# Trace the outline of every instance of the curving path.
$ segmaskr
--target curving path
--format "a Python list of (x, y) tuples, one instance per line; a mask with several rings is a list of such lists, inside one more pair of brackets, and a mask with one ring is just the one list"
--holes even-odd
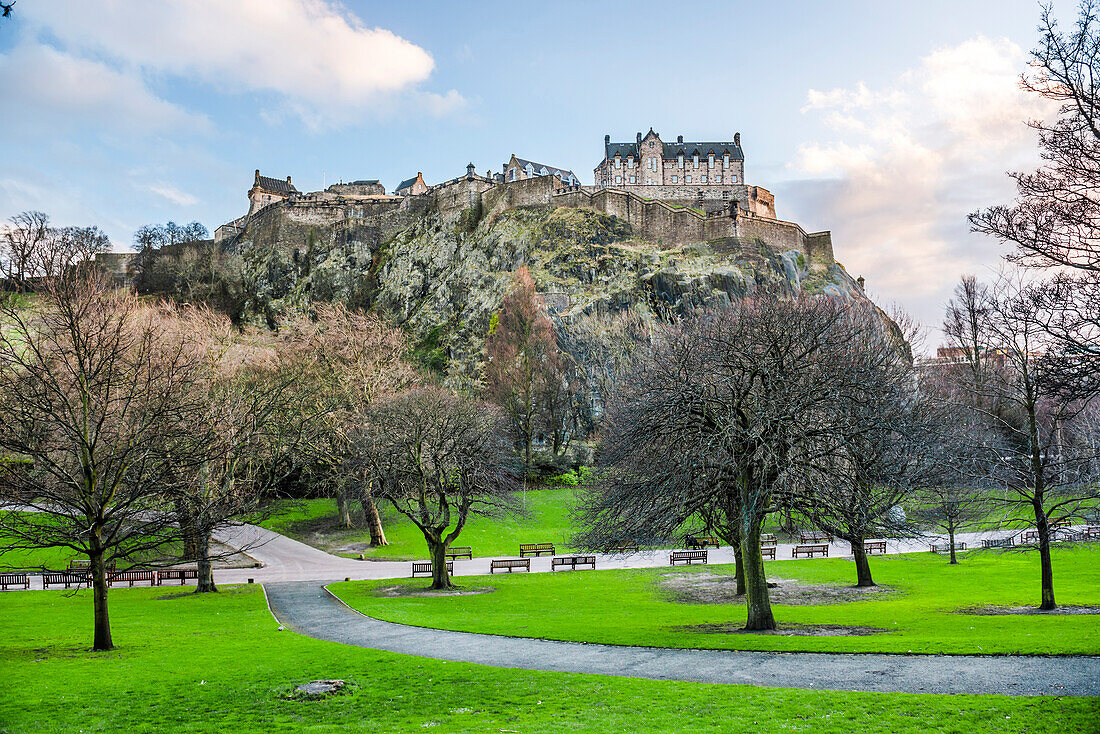
[(319, 639), (418, 656), (512, 668), (698, 682), (832, 690), (915, 693), (1100, 696), (1100, 657), (1000, 657), (748, 652), (654, 648), (575, 643), (466, 633), (408, 626), (373, 619), (352, 610), (329, 593), (320, 582), (265, 583), (270, 609), (278, 621), (295, 631)]

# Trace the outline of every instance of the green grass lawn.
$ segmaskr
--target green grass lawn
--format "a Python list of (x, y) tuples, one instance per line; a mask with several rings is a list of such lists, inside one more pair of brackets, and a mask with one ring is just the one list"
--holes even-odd
[[(498, 518), (470, 517), (454, 545), (471, 546), (476, 556), (517, 555), (519, 543), (552, 542), (561, 550), (567, 549), (572, 529), (569, 518), (575, 490), (572, 486), (526, 491), (526, 506), (529, 516), (516, 518)], [(286, 511), (261, 522), (263, 526), (330, 552), (349, 545), (369, 543), (369, 533), (366, 528), (347, 530), (335, 528), (336, 507), (333, 499), (314, 499), (281, 503)], [(390, 545), (377, 548), (367, 548), (338, 554), (356, 557), (361, 552), (368, 558), (379, 560), (427, 559), (427, 548), (422, 534), (414, 524), (391, 507), (383, 506), (382, 511), (385, 531)]]
[[(337, 583), (331, 587), (346, 603), (371, 616), (407, 624), (495, 634), (618, 644), (727, 649), (980, 654), (1100, 654), (1100, 617), (1093, 615), (994, 615), (960, 614), (956, 610), (988, 605), (1038, 605), (1039, 595), (1038, 554), (1032, 553), (973, 552), (964, 556), (961, 565), (949, 566), (943, 557), (919, 553), (871, 560), (876, 581), (896, 590), (863, 600), (802, 606), (776, 604), (773, 611), (780, 625), (833, 625), (880, 628), (882, 633), (863, 636), (802, 636), (745, 634), (735, 631), (745, 622), (745, 604), (687, 603), (675, 600), (657, 584), (670, 574), (731, 574), (730, 566), (523, 574), (460, 578), (457, 583), (470, 589), (489, 587), (493, 593), (458, 596), (379, 596), (376, 590), (386, 586), (427, 587), (424, 580)], [(1055, 594), (1062, 605), (1100, 605), (1100, 547), (1090, 546), (1054, 550)], [(853, 585), (854, 565), (845, 559), (766, 562), (769, 576), (817, 584)], [(720, 625), (718, 630), (689, 629), (697, 625)]]
[[(5, 683), (0, 694), (0, 731), (6, 734), (96, 732), (158, 733), (177, 732), (424, 732), (588, 732), (873, 731), (916, 734), (926, 732), (1092, 732), (1100, 712), (1098, 699), (821, 692), (654, 681), (583, 675), (518, 671), (410, 657), (319, 641), (276, 629), (259, 588), (245, 586), (201, 596), (162, 589), (124, 589), (110, 592), (116, 651), (90, 654), (91, 601), (88, 592), (12, 592), (0, 594), (0, 662)], [(345, 678), (357, 686), (352, 694), (315, 701), (286, 700), (292, 685), (317, 678)]]

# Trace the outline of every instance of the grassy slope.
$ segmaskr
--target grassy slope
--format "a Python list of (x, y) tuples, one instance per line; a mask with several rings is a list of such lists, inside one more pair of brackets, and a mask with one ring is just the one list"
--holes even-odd
[[(526, 492), (528, 517), (496, 519), (471, 517), (453, 545), (472, 547), (475, 556), (516, 555), (519, 543), (554, 542), (560, 550), (568, 548), (567, 541), (572, 532), (569, 517), (574, 489), (567, 487)], [(335, 503), (328, 498), (285, 503), (288, 512), (272, 517), (262, 523), (265, 527), (326, 550), (353, 543), (369, 543), (369, 532), (365, 529), (339, 530), (334, 527)], [(384, 527), (390, 545), (361, 551), (369, 558), (380, 560), (406, 560), (427, 558), (427, 550), (422, 534), (409, 520), (391, 508), (384, 510)], [(357, 551), (343, 555), (358, 555)]]
[[(161, 588), (111, 591), (116, 652), (89, 654), (91, 602), (88, 593), (14, 592), (0, 595), (0, 650), (5, 684), (0, 695), (0, 732), (234, 732), (336, 731), (413, 732), (431, 728), (446, 732), (661, 732), (792, 731), (839, 732), (871, 730), (897, 732), (1092, 732), (1100, 707), (1096, 699), (838, 693), (709, 685), (507, 670), (397, 655), (319, 641), (276, 630), (258, 587), (238, 587), (215, 595), (173, 594)], [(293, 684), (328, 676), (349, 679), (359, 685), (354, 694), (310, 702), (284, 700)]]
[[(379, 597), (373, 590), (385, 585), (425, 586), (424, 580), (342, 583), (332, 587), (347, 603), (369, 615), (398, 622), (467, 631), (579, 641), (658, 646), (782, 650), (984, 654), (1001, 653), (1048, 654), (1100, 654), (1100, 626), (1095, 615), (1027, 616), (956, 614), (955, 609), (985, 605), (1038, 605), (1038, 556), (1034, 553), (970, 553), (959, 566), (950, 566), (940, 557), (925, 553), (872, 560), (876, 581), (897, 588), (899, 593), (864, 601), (816, 606), (774, 606), (778, 623), (850, 625), (886, 628), (887, 634), (823, 637), (710, 633), (677, 629), (684, 625), (744, 623), (745, 605), (687, 604), (670, 601), (656, 586), (658, 579), (671, 570), (585, 571), (459, 579), (467, 587), (492, 586), (494, 593), (444, 597)], [(1061, 604), (1100, 605), (1100, 547), (1055, 550), (1056, 595)], [(845, 559), (767, 562), (770, 575), (816, 583), (853, 584), (853, 563)], [(695, 567), (675, 573), (733, 573), (730, 566)]]

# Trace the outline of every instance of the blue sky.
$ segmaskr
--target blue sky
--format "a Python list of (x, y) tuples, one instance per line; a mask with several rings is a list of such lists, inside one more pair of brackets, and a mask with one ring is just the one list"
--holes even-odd
[[(49, 212), (57, 224), (99, 224), (121, 248), (142, 223), (199, 220), (210, 229), (243, 213), (254, 168), (312, 191), (340, 179), (379, 178), (389, 188), (422, 170), (428, 183), (459, 175), (471, 160), (480, 172), (499, 169), (511, 154), (574, 170), (589, 183), (606, 133), (623, 140), (652, 126), (665, 137), (724, 139), (742, 133), (747, 181), (774, 191), (779, 215), (811, 230), (832, 229), (836, 255), (882, 304), (895, 302), (934, 325), (953, 284), (963, 272), (987, 273), (998, 266), (999, 246), (967, 232), (965, 213), (1012, 195), (1004, 170), (1035, 165), (1035, 140), (1022, 121), (1050, 112), (1014, 85), (1035, 42), (1039, 7), (1033, 1), (692, 3), (348, 2), (321, 0), (183, 0), (179, 2), (18, 0), (13, 18), (0, 25), (0, 220), (31, 207)], [(1058, 10), (1070, 22), (1075, 8), (1061, 0)]]

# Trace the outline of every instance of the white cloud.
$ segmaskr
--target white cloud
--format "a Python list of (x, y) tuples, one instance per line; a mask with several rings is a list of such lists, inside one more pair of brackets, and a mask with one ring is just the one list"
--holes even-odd
[(180, 190), (172, 185), (164, 183), (156, 183), (147, 186), (146, 188), (153, 193), (178, 206), (190, 206), (196, 204), (199, 200), (194, 196)]
[(808, 227), (830, 226), (837, 256), (854, 275), (866, 275), (869, 289), (912, 310), (924, 322), (938, 325), (950, 290), (962, 273), (984, 274), (997, 264), (1002, 251), (994, 241), (969, 233), (965, 215), (978, 208), (1010, 199), (1015, 191), (1005, 171), (1032, 168), (1037, 164), (1036, 136), (1024, 123), (1052, 111), (1042, 100), (1019, 89), (1018, 80), (1028, 61), (1023, 49), (1007, 40), (977, 37), (959, 45), (934, 51), (884, 89), (871, 89), (861, 83), (850, 89), (810, 90), (802, 113), (819, 115), (829, 137), (804, 143), (790, 169), (801, 180), (787, 185), (785, 194)]
[[(205, 82), (224, 92), (256, 92), (276, 94), (305, 119), (347, 121), (352, 113), (374, 112), (410, 101), (402, 98), (430, 75), (435, 62), (425, 50), (385, 29), (369, 27), (339, 4), (325, 0), (176, 0), (152, 3), (145, 0), (119, 0), (91, 3), (84, 0), (65, 0), (29, 7), (26, 16), (66, 47), (101, 56), (117, 64), (152, 74), (166, 74)], [(422, 101), (434, 115), (441, 107), (432, 95)], [(448, 112), (459, 93), (451, 91), (441, 99), (452, 103), (441, 108)]]
[(0, 117), (9, 131), (14, 128), (22, 132), (54, 131), (59, 127), (83, 128), (99, 125), (125, 131), (145, 130), (164, 131), (185, 128), (205, 129), (208, 125), (207, 119), (157, 97), (135, 75), (115, 70), (97, 61), (79, 58), (43, 45), (25, 43), (0, 56)]

